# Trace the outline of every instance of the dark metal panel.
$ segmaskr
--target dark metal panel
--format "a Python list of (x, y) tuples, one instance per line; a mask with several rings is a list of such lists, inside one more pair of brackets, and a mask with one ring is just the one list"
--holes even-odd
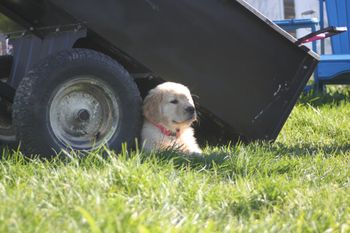
[(13, 101), (15, 94), (15, 89), (11, 87), (11, 86), (6, 83), (0, 81), (0, 89), (1, 97), (5, 99), (10, 102), (14, 102)]
[(55, 7), (50, 3), (46, 0), (1, 0), (0, 5), (0, 12), (6, 15), (13, 20), (27, 29), (33, 30), (34, 29), (46, 25), (61, 25), (73, 23), (74, 19), (63, 11)]
[(13, 47), (13, 62), (10, 77), (8, 81), (8, 84), (15, 88), (16, 88), (24, 76), (39, 60), (44, 58), (51, 54), (55, 53), (62, 50), (72, 48), (74, 44), (78, 39), (86, 36), (86, 29), (81, 31), (71, 31), (52, 33), (47, 35), (43, 38), (40, 38), (32, 34), (25, 35), (21, 37), (16, 38), (10, 41)]

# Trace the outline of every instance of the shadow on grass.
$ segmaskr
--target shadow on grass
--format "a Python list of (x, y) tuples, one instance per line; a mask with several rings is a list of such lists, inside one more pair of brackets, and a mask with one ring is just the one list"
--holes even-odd
[(245, 158), (254, 163), (260, 160), (264, 160), (269, 161), (273, 159), (293, 157), (311, 157), (316, 155), (320, 155), (325, 157), (338, 156), (350, 153), (350, 144), (336, 145), (312, 145), (308, 144), (298, 145), (288, 145), (278, 142), (273, 143), (257, 143), (242, 145), (244, 144), (233, 144), (229, 147), (222, 149), (214, 149), (214, 152), (209, 151), (201, 155), (186, 155), (182, 154), (177, 151), (166, 151), (155, 153), (147, 153), (143, 152), (139, 153), (134, 151), (125, 151), (118, 154), (113, 151), (106, 148), (101, 148), (88, 154), (84, 154), (85, 156), (72, 152), (72, 157), (62, 160), (62, 158), (57, 157), (51, 160), (44, 160), (39, 157), (33, 158), (28, 158), (18, 151), (7, 148), (3, 149), (0, 154), (0, 161), (7, 161), (18, 162), (26, 164), (35, 161), (41, 161), (49, 164), (53, 166), (58, 165), (76, 163), (77, 166), (86, 165), (103, 166), (108, 162), (109, 158), (116, 158), (120, 156), (127, 158), (131, 158), (135, 156), (139, 156), (142, 162), (146, 162), (150, 160), (154, 160), (161, 163), (167, 163), (171, 162), (175, 167), (189, 167), (201, 170), (208, 170), (212, 168), (221, 168), (228, 166), (232, 169)]
[(163, 152), (153, 153), (151, 154), (143, 153), (142, 152), (141, 157), (143, 161), (147, 161), (149, 159), (155, 159), (158, 161), (163, 162), (167, 162), (171, 161), (175, 166), (181, 167), (185, 166), (189, 166), (193, 168), (205, 169), (209, 169), (216, 165), (219, 165), (224, 163), (230, 156), (226, 153), (214, 153), (203, 155), (185, 155), (175, 151), (165, 151)]
[(316, 107), (320, 107), (324, 105), (330, 105), (330, 104), (334, 105), (338, 105), (345, 101), (349, 101), (350, 103), (350, 89), (346, 88), (342, 88), (341, 90), (333, 90), (323, 93), (318, 94), (316, 93), (311, 93), (303, 95), (299, 98), (298, 102), (302, 104), (309, 104), (312, 106)]
[[(320, 155), (326, 158), (329, 157), (343, 155), (350, 152), (350, 144), (340, 145), (311, 145), (307, 144), (301, 145), (292, 145), (292, 146), (277, 142), (273, 143), (259, 143), (248, 145), (232, 145), (228, 152), (209, 153), (202, 155), (183, 155), (173, 151), (169, 151), (152, 154), (141, 154), (143, 160), (145, 161), (151, 157), (161, 162), (167, 162), (172, 161), (175, 166), (188, 166), (197, 169), (210, 169), (214, 167), (222, 167), (227, 161), (231, 166), (237, 163), (237, 158), (241, 159), (243, 155), (249, 157), (254, 160), (254, 158), (258, 160), (264, 159), (264, 157), (268, 160), (279, 158), (298, 157), (311, 157), (316, 155)], [(243, 154), (239, 151), (245, 151)]]
[(273, 145), (271, 150), (275, 153), (282, 156), (286, 155), (289, 156), (299, 156), (297, 157), (310, 156), (320, 154), (324, 155), (325, 156), (333, 156), (345, 154), (350, 152), (350, 142), (349, 144), (341, 145), (306, 145), (308, 144), (300, 145), (288, 146), (282, 143), (275, 142)]

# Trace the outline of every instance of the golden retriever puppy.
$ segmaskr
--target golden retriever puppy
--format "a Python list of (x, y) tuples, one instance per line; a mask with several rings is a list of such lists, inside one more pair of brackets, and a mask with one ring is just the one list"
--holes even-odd
[(191, 128), (191, 124), (196, 120), (197, 116), (195, 109), (194, 103), (188, 88), (184, 85), (172, 82), (165, 82), (151, 90), (144, 100), (143, 108), (144, 122), (141, 134), (141, 138), (145, 151), (155, 151), (171, 149), (177, 150), (187, 154), (200, 154), (201, 150), (198, 145), (194, 136), (193, 128)]

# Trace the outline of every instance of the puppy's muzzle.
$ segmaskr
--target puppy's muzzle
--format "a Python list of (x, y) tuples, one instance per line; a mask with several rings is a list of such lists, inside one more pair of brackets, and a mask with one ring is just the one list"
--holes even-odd
[(195, 112), (195, 108), (192, 106), (188, 106), (190, 107), (186, 107), (185, 111), (190, 115), (193, 115)]
[(185, 112), (188, 114), (189, 118), (188, 120), (192, 120), (190, 121), (196, 120), (197, 116), (195, 108), (193, 106), (189, 106), (185, 108)]

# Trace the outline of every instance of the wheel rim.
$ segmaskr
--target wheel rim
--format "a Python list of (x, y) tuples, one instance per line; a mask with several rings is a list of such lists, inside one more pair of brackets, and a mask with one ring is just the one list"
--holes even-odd
[(91, 76), (80, 76), (72, 79), (59, 86), (54, 93), (49, 105), (49, 120), (51, 128), (55, 138), (66, 146), (76, 149), (91, 149), (109, 141), (118, 130), (120, 116), (119, 101), (115, 94), (108, 84), (98, 78)]

